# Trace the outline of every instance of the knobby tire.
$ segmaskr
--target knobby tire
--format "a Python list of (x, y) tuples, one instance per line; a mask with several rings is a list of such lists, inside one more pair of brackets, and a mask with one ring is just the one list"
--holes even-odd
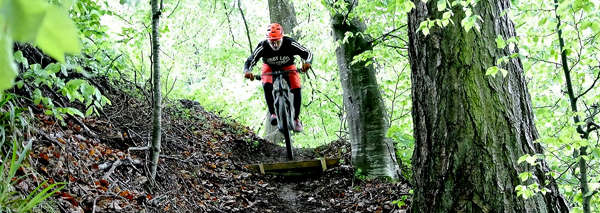
[(287, 105), (284, 98), (280, 97), (279, 99), (278, 97), (278, 108), (280, 120), (282, 129), (280, 129), (284, 136), (285, 144), (286, 142), (287, 155), (288, 159), (293, 160), (294, 156), (292, 148), (292, 144), (289, 127), (289, 120), (288, 122), (289, 116), (287, 110)]

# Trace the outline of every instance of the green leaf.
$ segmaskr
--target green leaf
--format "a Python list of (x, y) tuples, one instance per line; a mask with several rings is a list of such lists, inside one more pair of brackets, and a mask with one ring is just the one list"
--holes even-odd
[(520, 164), (522, 162), (527, 161), (527, 159), (531, 157), (531, 156), (527, 154), (522, 156), (518, 159), (517, 163)]
[(545, 17), (541, 19), (538, 23), (539, 26), (541, 26), (545, 24), (547, 20), (547, 17)]
[(93, 112), (93, 107), (89, 107), (86, 111), (86, 116), (88, 116), (92, 114)]
[(596, 147), (591, 150), (593, 156), (599, 159), (600, 159), (600, 148)]
[(64, 55), (66, 53), (71, 53), (75, 54), (80, 52), (81, 50), (78, 37), (78, 32), (74, 24), (70, 19), (65, 11), (55, 7), (51, 7), (47, 9), (47, 14), (42, 26), (39, 30), (39, 34), (35, 42), (43, 51), (60, 62), (65, 62)]
[(22, 42), (33, 43), (37, 45), (46, 53), (60, 62), (64, 62), (64, 53), (76, 53), (80, 52), (78, 36), (78, 31), (65, 10), (40, 0), (11, 0), (4, 10), (6, 13), (7, 21), (10, 29), (12, 29), (12, 36), (15, 41)]
[(499, 71), (502, 73), (503, 77), (506, 77), (508, 72), (507, 70), (500, 68), (499, 67)]
[(67, 108), (67, 113), (71, 115), (76, 115), (82, 117), (82, 118), (85, 117), (82, 112), (77, 109), (73, 108)]
[(15, 61), (19, 63), (22, 63), (24, 58), (22, 52), (23, 51), (18, 50), (20, 51), (15, 52), (14, 55)]
[(429, 34), (429, 28), (426, 27), (422, 29), (423, 34), (426, 36)]
[(450, 11), (448, 11), (443, 14), (443, 19), (447, 19), (451, 17), (452, 16), (452, 12)]
[(0, 97), (2, 97), (3, 91), (12, 87), (15, 79), (18, 74), (16, 64), (14, 63), (13, 52), (13, 42), (10, 36), (6, 35), (6, 30), (1, 29), (0, 32), (0, 76), (3, 76), (0, 80)]
[(411, 1), (405, 1), (404, 4), (404, 11), (407, 13), (411, 11), (415, 6), (413, 2)]
[(529, 172), (522, 172), (524, 173), (520, 173), (519, 176), (521, 180), (521, 181), (525, 181), (530, 177), (531, 173)]
[(437, 5), (438, 11), (444, 11), (442, 10), (446, 9), (446, 0), (438, 0)]
[(502, 49), (506, 47), (506, 44), (501, 35), (497, 35), (497, 38), (495, 40), (497, 44), (497, 47), (500, 49)]
[(66, 86), (72, 88), (76, 89), (76, 88), (80, 87), (84, 82), (85, 84), (85, 80), (79, 79), (73, 79), (68, 82), (67, 82)]
[(600, 22), (593, 22), (590, 27), (594, 33), (599, 33), (600, 31)]
[(38, 30), (42, 23), (45, 15), (45, 11), (49, 5), (48, 3), (38, 0), (13, 0), (9, 1), (8, 5), (4, 5), (5, 9), (2, 13), (6, 12), (7, 22), (8, 26), (12, 29), (12, 36), (15, 41), (22, 42), (34, 42), (37, 35)]
[[(488, 68), (486, 71), (485, 75), (491, 75), (493, 76), (497, 74), (499, 69), (497, 66), (493, 66), (493, 67)], [(521, 158), (523, 158), (522, 156)]]

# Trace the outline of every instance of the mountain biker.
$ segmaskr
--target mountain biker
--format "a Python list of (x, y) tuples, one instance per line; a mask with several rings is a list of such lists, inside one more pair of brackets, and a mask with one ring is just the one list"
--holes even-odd
[(264, 75), (270, 73), (274, 70), (295, 71), (289, 74), (289, 80), (286, 78), (290, 84), (292, 94), (294, 94), (294, 106), (295, 112), (294, 116), (295, 132), (300, 132), (304, 130), (299, 118), (301, 103), (301, 84), (300, 80), (294, 60), (294, 55), (299, 55), (303, 60), (301, 72), (306, 72), (311, 66), (312, 58), (312, 53), (306, 48), (301, 45), (295, 40), (289, 37), (282, 35), (284, 34), (282, 26), (277, 23), (272, 23), (267, 28), (266, 35), (266, 39), (260, 42), (247, 60), (244, 65), (244, 77), (253, 80), (254, 76), (250, 71), (261, 57), (263, 62), (262, 69), (262, 82), (266, 101), (270, 115), (270, 122), (273, 126), (277, 124), (277, 118), (275, 114), (274, 103), (274, 99), (272, 94), (273, 88), (273, 80), (272, 75)]

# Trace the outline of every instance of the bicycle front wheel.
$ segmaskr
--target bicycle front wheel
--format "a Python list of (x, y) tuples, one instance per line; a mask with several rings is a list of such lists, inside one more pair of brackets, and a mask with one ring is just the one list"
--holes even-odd
[(293, 160), (294, 156), (293, 150), (292, 147), (292, 143), (290, 134), (289, 117), (290, 116), (287, 110), (287, 105), (284, 98), (280, 97), (279, 99), (278, 97), (278, 110), (279, 120), (281, 127), (280, 131), (283, 133), (285, 142), (286, 143), (287, 155), (288, 159)]

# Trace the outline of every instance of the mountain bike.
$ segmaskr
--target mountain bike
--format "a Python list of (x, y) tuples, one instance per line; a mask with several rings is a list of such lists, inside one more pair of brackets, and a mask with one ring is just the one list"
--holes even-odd
[[(294, 112), (293, 101), (291, 90), (287, 81), (285, 77), (294, 72), (293, 70), (289, 71), (277, 70), (279, 71), (273, 71), (270, 73), (266, 73), (263, 75), (272, 75), (274, 80), (273, 81), (273, 92), (275, 112), (277, 119), (278, 130), (284, 135), (284, 139), (286, 144), (287, 154), (288, 159), (293, 160), (294, 156), (291, 136), (290, 133), (295, 127), (293, 119)], [(255, 75), (255, 80), (261, 80), (261, 75)], [(301, 69), (295, 70), (300, 74)]]

